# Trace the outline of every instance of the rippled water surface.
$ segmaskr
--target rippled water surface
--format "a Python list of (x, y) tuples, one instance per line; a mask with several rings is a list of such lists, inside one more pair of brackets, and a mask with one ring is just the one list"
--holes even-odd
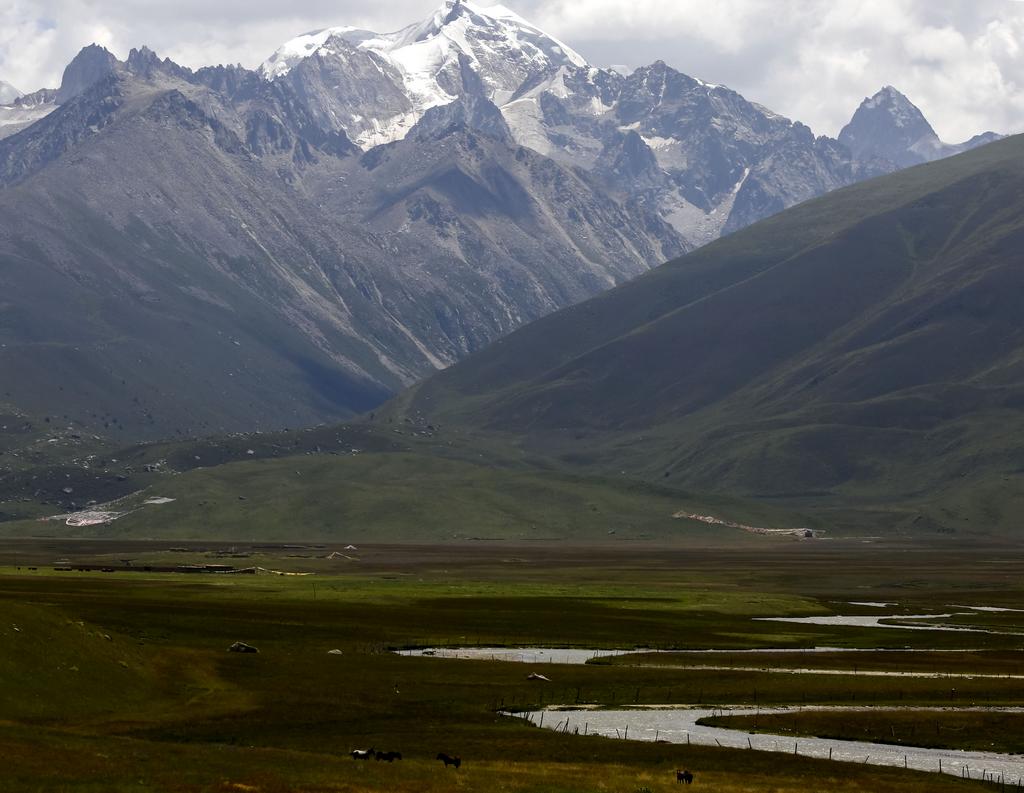
[[(785, 736), (770, 734), (750, 734), (745, 731), (699, 725), (698, 720), (716, 715), (748, 715), (792, 712), (788, 709), (721, 709), (667, 707), (627, 710), (554, 710), (536, 711), (517, 715), (547, 729), (643, 741), (663, 741), (779, 752), (795, 752), (803, 756), (899, 767), (935, 772), (940, 771), (958, 776), (968, 774), (977, 779), (994, 774), (1003, 776), (1008, 784), (1016, 785), (1024, 776), (1024, 756), (985, 752), (930, 749), (853, 741)], [(904, 708), (925, 714), (943, 710), (939, 708)], [(984, 710), (1023, 713), (1022, 708), (993, 708)], [(813, 709), (848, 711), (852, 709), (819, 707)]]

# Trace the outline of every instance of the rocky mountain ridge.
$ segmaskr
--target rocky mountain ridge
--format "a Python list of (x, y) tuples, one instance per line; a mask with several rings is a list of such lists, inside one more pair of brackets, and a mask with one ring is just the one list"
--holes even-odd
[(0, 370), (11, 401), (115, 433), (149, 436), (316, 423), (370, 409), (390, 394), (528, 322), (626, 280), (686, 249), (678, 235), (655, 215), (607, 194), (596, 180), (517, 145), (495, 126), (501, 115), (485, 99), (424, 117), (408, 139), (364, 153), (340, 130), (325, 129), (290, 87), (237, 67), (213, 67), (191, 72), (142, 48), (120, 63), (91, 48), (70, 64), (51, 113), (0, 143), (0, 258), (6, 290), (0, 306)]
[(307, 424), (348, 417), (534, 320), (632, 279), (659, 263), (808, 198), (897, 167), (890, 159), (854, 157), (844, 143), (823, 137), (724, 88), (693, 79), (659, 62), (626, 75), (589, 66), (578, 54), (506, 9), (449, 0), (430, 18), (390, 35), (337, 27), (295, 39), (258, 73), (239, 67), (184, 68), (141, 47), (120, 61), (101, 47), (88, 46), (67, 66), (59, 89), (38, 91), (0, 110), (0, 188), (0, 259), (5, 281), (0, 306), (0, 376), (9, 385), (5, 400), (115, 433), (145, 437)]
[(872, 157), (885, 159), (901, 167), (905, 167), (948, 157), (997, 140), (1003, 136), (990, 132), (985, 132), (959, 144), (949, 144), (942, 142), (921, 111), (904, 95), (892, 86), (885, 86), (878, 92), (861, 103), (850, 122), (839, 132), (838, 141), (848, 147), (856, 158)]
[(879, 515), (898, 531), (1020, 532), (1024, 455), (1019, 439), (1024, 420), (1024, 336), (1019, 309), (1024, 283), (1019, 250), (1024, 237), (1024, 134), (973, 151), (832, 192), (699, 249), (608, 292), (531, 324), (403, 393), (377, 413), (377, 422), (444, 427), (446, 432), (487, 445), (512, 444), (528, 457), (554, 459), (571, 470), (680, 487), (693, 492), (750, 497), (817, 511), (826, 527), (830, 517), (859, 512), (872, 537)]
[[(700, 245), (803, 201), (842, 186), (919, 162), (953, 154), (999, 138), (991, 132), (953, 148), (922, 132), (910, 134), (891, 121), (861, 145), (864, 105), (839, 140), (814, 135), (804, 124), (786, 119), (722, 86), (701, 82), (657, 61), (628, 75), (590, 65), (578, 53), (502, 6), (482, 7), (463, 0), (446, 0), (430, 18), (387, 35), (348, 27), (328, 28), (289, 40), (260, 67), (268, 80), (287, 82), (316, 109), (318, 119), (329, 128), (342, 128), (363, 148), (400, 139), (430, 110), (470, 96), (496, 105), (514, 141), (568, 166), (581, 168), (597, 176), (609, 191), (655, 210), (691, 245)], [(918, 110), (905, 99), (900, 108), (931, 131)]]

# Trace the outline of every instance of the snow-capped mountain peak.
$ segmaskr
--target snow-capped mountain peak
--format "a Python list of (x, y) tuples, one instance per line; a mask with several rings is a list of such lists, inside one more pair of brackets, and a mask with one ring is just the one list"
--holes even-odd
[(430, 17), (392, 33), (378, 34), (350, 27), (334, 27), (308, 33), (286, 42), (259, 68), (265, 79), (287, 78), (295, 68), (315, 58), (364, 59), (366, 65), (373, 64), (383, 81), (381, 89), (390, 94), (397, 90), (406, 100), (396, 103), (393, 115), (360, 129), (359, 112), (336, 113), (339, 117), (350, 116), (348, 132), (360, 145), (369, 146), (401, 138), (428, 108), (451, 103), (465, 92), (468, 68), (475, 76), (468, 80), (483, 91), (485, 98), (501, 106), (524, 84), (555, 73), (562, 67), (585, 68), (588, 64), (577, 52), (501, 5), (484, 7), (462, 0), (446, 0)]
[(412, 25), (388, 37), (394, 42), (395, 49), (441, 37), (446, 38), (467, 55), (479, 53), (483, 41), (489, 41), (491, 46), (510, 55), (522, 51), (539, 63), (547, 61), (553, 66), (569, 65), (585, 67), (587, 62), (571, 48), (543, 31), (502, 5), (484, 7), (460, 0), (446, 0), (432, 16), (420, 23)]
[(373, 38), (376, 34), (349, 26), (337, 26), (309, 32), (296, 37), (283, 44), (278, 50), (259, 67), (259, 71), (269, 80), (285, 75), (300, 62), (322, 50), (331, 38), (338, 37), (347, 41), (355, 39), (357, 43), (360, 39)]
[(272, 79), (285, 75), (298, 63), (320, 51), (332, 37), (339, 37), (356, 46), (410, 62), (410, 66), (424, 65), (428, 58), (415, 58), (401, 51), (428, 45), (430, 50), (454, 49), (478, 61), (498, 55), (517, 61), (527, 61), (535, 67), (556, 68), (563, 65), (587, 67), (585, 59), (565, 44), (549, 35), (504, 6), (481, 7), (463, 0), (447, 0), (428, 18), (392, 33), (378, 34), (348, 26), (331, 27), (303, 34), (285, 43), (261, 65), (260, 70), (265, 77)]
[(467, 8), (460, 0), (446, 0), (431, 16), (419, 23), (404, 28), (401, 32), (405, 34), (398, 43), (400, 47), (417, 41), (427, 40), (443, 32), (445, 27), (458, 21), (459, 17), (465, 14), (472, 14), (474, 9)]

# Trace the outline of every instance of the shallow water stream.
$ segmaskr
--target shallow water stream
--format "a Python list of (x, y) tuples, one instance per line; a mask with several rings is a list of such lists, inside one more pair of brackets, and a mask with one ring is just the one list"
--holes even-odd
[(419, 657), (423, 656), (453, 659), (476, 660), (487, 660), (526, 663), (542, 663), (580, 665), (596, 658), (650, 651), (646, 650), (619, 650), (523, 647), (519, 648), (495, 647), (446, 647), (444, 648), (426, 648), (395, 651), (400, 655)]
[[(547, 729), (643, 741), (661, 741), (778, 752), (792, 752), (811, 757), (946, 773), (958, 776), (968, 775), (975, 779), (1002, 777), (1007, 784), (1016, 785), (1024, 776), (1024, 756), (985, 752), (930, 749), (855, 741), (786, 736), (770, 734), (750, 734), (745, 731), (699, 725), (697, 720), (717, 715), (744, 715), (786, 713), (793, 709), (755, 709), (751, 708), (719, 709), (674, 707), (652, 707), (632, 710), (552, 709), (515, 714)], [(940, 712), (942, 708), (900, 708), (923, 713)], [(990, 708), (992, 712), (1024, 712), (1023, 708)], [(851, 711), (848, 707), (835, 708), (819, 707), (814, 710)]]
[[(974, 778), (1003, 779), (1010, 785), (1024, 784), (1024, 756), (986, 752), (920, 748), (855, 741), (749, 733), (745, 731), (700, 725), (699, 719), (721, 714), (738, 715), (792, 713), (792, 708), (732, 708), (727, 710), (678, 706), (656, 706), (626, 710), (570, 709), (549, 708), (544, 710), (506, 715), (522, 718), (546, 729), (632, 740), (672, 742), (780, 752), (794, 752), (809, 757), (907, 768)], [(606, 650), (555, 648), (451, 647), (402, 650), (397, 653), (407, 656), (503, 661), (520, 663), (583, 664), (594, 658), (653, 652), (673, 653), (640, 648), (629, 650)], [(853, 674), (850, 670), (790, 669), (772, 669), (721, 667), (735, 671), (764, 671), (819, 674)], [(880, 652), (874, 650), (822, 647), (791, 649), (791, 653)], [(762, 652), (780, 653), (787, 650), (768, 649), (764, 650), (729, 650), (679, 651), (687, 654), (748, 653), (753, 657)], [(860, 672), (864, 674), (887, 676), (946, 676), (939, 673), (921, 672)], [(908, 706), (900, 708), (885, 707), (878, 710), (904, 710), (926, 714), (950, 709)], [(871, 706), (855, 707), (804, 706), (802, 710), (871, 710)], [(1024, 708), (965, 708), (970, 710), (1024, 714)]]

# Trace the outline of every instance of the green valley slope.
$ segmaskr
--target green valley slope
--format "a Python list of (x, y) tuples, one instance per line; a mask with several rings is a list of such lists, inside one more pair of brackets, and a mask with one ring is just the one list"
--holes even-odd
[(683, 257), (606, 294), (533, 323), (406, 393), (384, 414), (437, 425), (472, 436), (503, 438), (580, 470), (622, 473), (638, 479), (827, 510), (838, 516), (877, 509), (918, 530), (1013, 530), (1024, 513), (1024, 411), (1024, 137), (1017, 136), (945, 161), (870, 181), (811, 201)]

